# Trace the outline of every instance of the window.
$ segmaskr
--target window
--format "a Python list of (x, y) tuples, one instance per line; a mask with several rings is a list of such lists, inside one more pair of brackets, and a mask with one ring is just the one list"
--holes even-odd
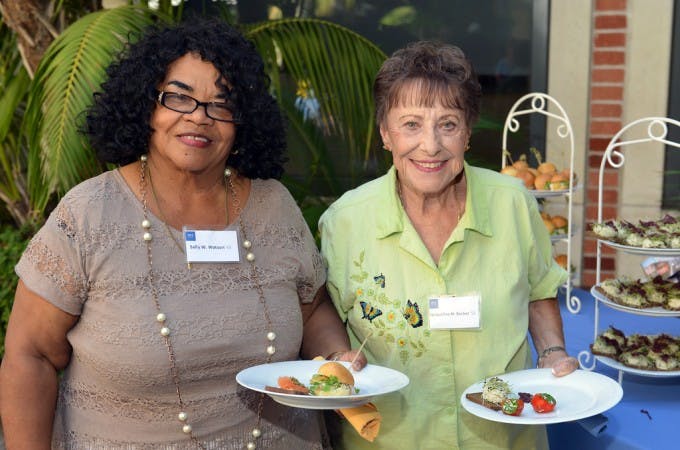
[[(470, 152), (465, 156), (471, 164), (498, 170), (501, 162), (502, 130), (507, 113), (516, 100), (525, 94), (534, 91), (546, 92), (547, 86), (547, 65), (549, 0), (488, 0), (475, 2), (467, 0), (422, 0), (418, 1), (388, 0), (356, 1), (352, 2), (303, 0), (293, 1), (250, 0), (237, 2), (239, 23), (251, 23), (266, 20), (270, 5), (275, 5), (281, 10), (283, 17), (315, 17), (337, 23), (353, 30), (371, 40), (388, 55), (410, 42), (423, 39), (434, 39), (460, 46), (472, 61), (482, 84), (483, 93), (480, 125), (473, 133)], [(520, 131), (509, 136), (508, 148), (516, 159), (522, 152), (530, 156), (529, 148), (533, 146), (543, 153), (545, 144), (545, 118), (541, 115), (532, 115), (530, 125), (522, 124)], [(291, 160), (287, 167), (287, 173), (294, 178), (304, 178), (304, 171), (309, 171), (309, 162), (297, 161), (294, 152), (296, 146), (295, 137), (290, 137), (289, 144)], [(346, 159), (332, 157), (336, 176), (342, 180)], [(379, 164), (374, 164), (364, 180), (353, 180), (354, 184), (368, 180), (381, 173)], [(346, 188), (354, 187), (341, 180), (340, 184)], [(341, 149), (337, 149), (333, 154), (342, 155)]]
[[(470, 152), (466, 156), (472, 164), (499, 170), (501, 160), (502, 128), (508, 111), (517, 99), (531, 91), (545, 92), (547, 88), (547, 64), (549, 0), (497, 0), (477, 2), (466, 0), (428, 0), (407, 2), (393, 1), (355, 2), (352, 8), (337, 7), (325, 18), (361, 33), (388, 54), (412, 41), (423, 39), (433, 39), (458, 45), (473, 62), (482, 85), (483, 93), (480, 127), (473, 133)], [(545, 131), (545, 119), (540, 115), (533, 115), (530, 127), (509, 136), (508, 147), (515, 156), (529, 152), (529, 147), (534, 146), (544, 153)]]

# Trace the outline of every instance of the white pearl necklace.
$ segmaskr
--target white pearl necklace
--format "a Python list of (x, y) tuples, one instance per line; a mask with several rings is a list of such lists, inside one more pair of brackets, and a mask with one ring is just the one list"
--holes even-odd
[[(146, 195), (147, 175), (150, 180), (150, 174), (147, 174), (147, 155), (142, 155), (140, 169), (140, 194), (143, 207), (144, 218), (141, 224), (144, 231), (142, 237), (147, 246), (148, 278), (157, 312), (155, 319), (160, 326), (159, 333), (164, 339), (170, 362), (171, 374), (177, 392), (179, 411), (177, 416), (181, 426), (181, 431), (189, 437), (199, 449), (205, 449), (204, 445), (194, 436), (192, 427), (189, 421), (189, 416), (185, 409), (185, 404), (182, 398), (174, 349), (170, 338), (171, 331), (167, 324), (167, 316), (161, 310), (158, 292), (154, 280), (152, 246), (153, 237), (151, 231), (152, 226), (148, 218), (148, 205)], [(267, 324), (268, 331), (266, 335), (267, 345), (265, 350), (267, 363), (271, 362), (272, 357), (276, 351), (274, 344), (276, 333), (271, 330), (272, 324), (262, 286), (254, 263), (255, 257), (251, 250), (252, 244), (246, 237), (245, 230), (241, 217), (242, 210), (233, 185), (231, 169), (226, 168), (224, 172), (225, 180), (225, 189), (228, 199), (231, 190), (233, 202), (237, 217), (239, 229), (243, 238), (242, 246), (247, 252), (245, 258), (250, 264), (251, 272)], [(252, 440), (247, 441), (246, 449), (253, 450), (257, 448), (256, 441), (262, 434), (260, 427), (264, 398), (264, 394), (260, 394), (256, 426), (251, 431)], [(173, 240), (175, 240), (168, 227), (164, 222), (167, 232)], [(228, 205), (226, 205), (226, 220), (229, 224)], [(160, 208), (157, 199), (156, 206)]]

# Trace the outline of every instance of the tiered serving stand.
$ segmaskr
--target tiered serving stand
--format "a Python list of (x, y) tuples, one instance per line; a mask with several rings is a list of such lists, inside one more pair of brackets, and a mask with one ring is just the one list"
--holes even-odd
[[(680, 131), (680, 122), (669, 118), (661, 117), (646, 117), (634, 121), (626, 125), (611, 139), (603, 156), (599, 170), (598, 193), (598, 223), (614, 218), (603, 218), (603, 195), (605, 167), (609, 166), (619, 169), (625, 165), (625, 156), (623, 152), (623, 147), (634, 148), (646, 143), (657, 142), (673, 148), (680, 148), (680, 143), (674, 142), (668, 139), (668, 126), (675, 127)], [(602, 248), (605, 246), (631, 254), (652, 256), (680, 256), (680, 249), (656, 249), (633, 247), (601, 239), (597, 240), (596, 285), (591, 289), (591, 293), (595, 299), (594, 312), (594, 330), (593, 343), (599, 334), (599, 309), (601, 305), (631, 314), (656, 317), (680, 317), (680, 311), (670, 311), (659, 307), (639, 309), (621, 305), (610, 300), (596, 289), (601, 283), (601, 274)], [(623, 374), (628, 373), (651, 377), (669, 377), (680, 376), (680, 370), (674, 371), (655, 371), (638, 369), (626, 366), (611, 358), (595, 355), (588, 351), (581, 351), (578, 356), (581, 367), (587, 370), (594, 370), (598, 361), (618, 371), (618, 382), (622, 382)], [(642, 130), (643, 137), (628, 140), (622, 139), (624, 133), (639, 134)]]
[[(555, 131), (558, 137), (566, 142), (570, 150), (569, 169), (573, 175), (574, 161), (574, 138), (571, 123), (564, 109), (557, 100), (545, 93), (528, 93), (516, 101), (508, 113), (504, 125), (502, 147), (502, 169), (509, 163), (510, 153), (507, 147), (508, 132), (517, 132), (520, 128), (520, 117), (532, 114), (539, 114), (557, 120)], [(577, 187), (570, 181), (568, 189), (556, 191), (544, 190), (529, 190), (538, 199), (542, 199), (554, 197), (567, 197), (567, 213), (568, 227), (566, 235), (550, 236), (553, 244), (562, 241), (566, 241), (567, 269), (569, 276), (565, 286), (566, 292), (566, 306), (571, 313), (578, 313), (581, 308), (581, 302), (579, 298), (571, 295), (574, 276), (572, 265), (572, 243), (575, 230), (573, 223), (573, 193)]]

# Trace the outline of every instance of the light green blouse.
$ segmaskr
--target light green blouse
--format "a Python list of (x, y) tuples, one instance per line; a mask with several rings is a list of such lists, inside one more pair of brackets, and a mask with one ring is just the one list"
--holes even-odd
[[(354, 349), (372, 332), (364, 348), (370, 363), (394, 368), (409, 376), (410, 384), (399, 392), (375, 398), (375, 403), (383, 415), (379, 437), (372, 443), (363, 440), (348, 426), (343, 433), (343, 441), (338, 447), (352, 450), (367, 449), (519, 449), (548, 448), (544, 427), (507, 425), (480, 419), (466, 412), (460, 405), (460, 396), (468, 386), (489, 376), (527, 368), (532, 364), (527, 336), (529, 301), (554, 297), (559, 286), (565, 282), (567, 275), (552, 259), (551, 243), (534, 198), (513, 178), (466, 164), (467, 194), (465, 213), (445, 245), (439, 264), (435, 264), (402, 207), (396, 193), (396, 172), (393, 168), (385, 175), (345, 194), (326, 211), (320, 221), (323, 257), (328, 267), (328, 285), (334, 304), (347, 325)], [(429, 330), (428, 298), (442, 294), (464, 295), (472, 293), (481, 294), (481, 328), (472, 330)]]

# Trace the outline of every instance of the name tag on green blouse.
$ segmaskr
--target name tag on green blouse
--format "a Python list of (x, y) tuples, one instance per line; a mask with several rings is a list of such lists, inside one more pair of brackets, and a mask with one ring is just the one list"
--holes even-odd
[(429, 299), (429, 326), (431, 330), (442, 329), (476, 329), (480, 328), (481, 320), (481, 296), (477, 294), (463, 296), (443, 295), (431, 296)]

